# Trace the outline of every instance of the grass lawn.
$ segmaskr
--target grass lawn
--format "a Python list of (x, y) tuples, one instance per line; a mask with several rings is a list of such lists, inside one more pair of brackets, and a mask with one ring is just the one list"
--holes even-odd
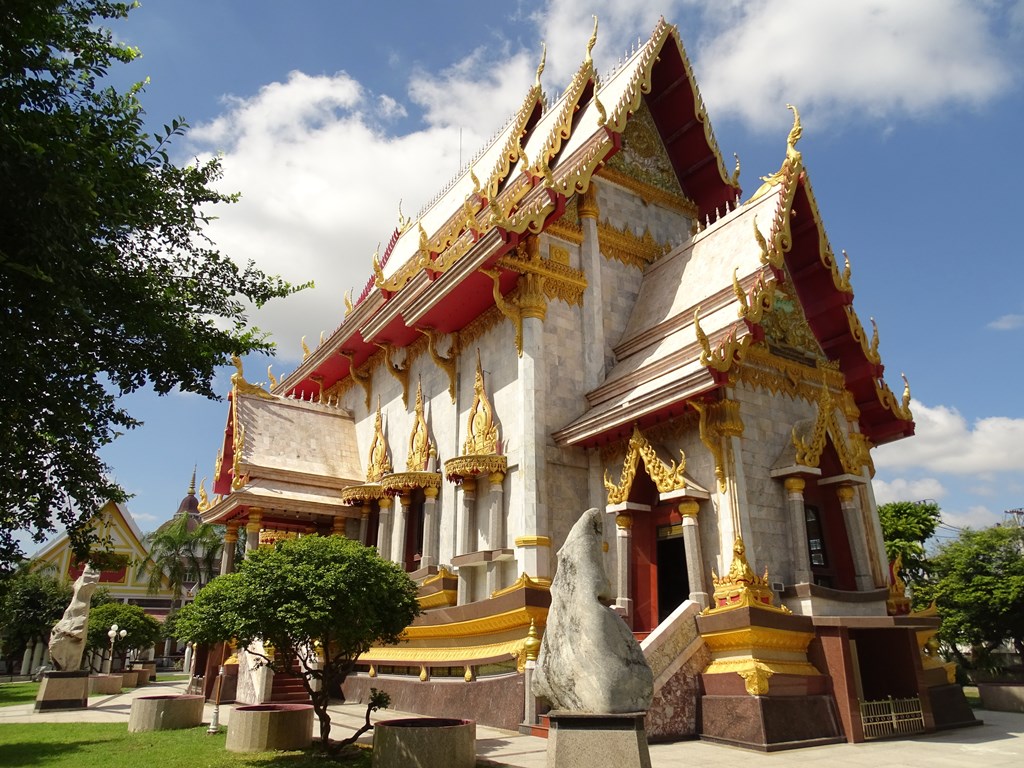
[(126, 723), (88, 723), (42, 724), (0, 724), (0, 766), (14, 768), (41, 766), (48, 768), (136, 768), (140, 765), (157, 765), (161, 768), (238, 768), (248, 767), (308, 768), (338, 765), (348, 768), (370, 768), (371, 753), (369, 749), (348, 750), (335, 761), (313, 752), (279, 752), (240, 754), (228, 752), (224, 749), (226, 735), (224, 730), (215, 735), (208, 735), (205, 728), (128, 734)]
[(8, 683), (0, 684), (0, 707), (24, 704), (30, 704), (34, 702), (40, 685), (39, 683), (29, 682), (20, 682), (16, 683)]

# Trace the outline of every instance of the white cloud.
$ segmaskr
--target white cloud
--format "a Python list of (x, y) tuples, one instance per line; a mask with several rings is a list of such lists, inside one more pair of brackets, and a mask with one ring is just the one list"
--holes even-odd
[(1003, 331), (1014, 330), (1024, 327), (1024, 314), (1007, 314), (987, 324), (987, 327), (990, 329)]
[(914, 480), (898, 478), (892, 481), (886, 481), (876, 477), (872, 484), (877, 503), (882, 504), (899, 501), (928, 499), (939, 500), (946, 495), (946, 490), (940, 481), (934, 478), (925, 478)]
[(930, 407), (919, 402), (912, 405), (916, 424), (916, 436), (879, 447), (874, 454), (877, 468), (893, 473), (915, 467), (933, 473), (947, 473), (955, 475), (977, 475), (981, 473), (1024, 472), (1024, 420), (1000, 416), (981, 418), (971, 424), (954, 408), (944, 406)]
[(985, 528), (1001, 522), (1003, 518), (1002, 513), (995, 512), (982, 505), (969, 506), (965, 511), (943, 509), (941, 517), (944, 524), (957, 528), (969, 527), (975, 529)]
[(977, 106), (990, 100), (1011, 84), (1010, 57), (1000, 57), (1000, 44), (993, 34), (994, 19), (984, 5), (965, 0), (863, 0), (851, 3), (825, 3), (814, 0), (733, 0), (704, 4), (704, 22), (712, 26), (713, 33), (699, 41), (695, 70), (713, 117), (736, 116), (754, 128), (774, 127), (789, 120), (783, 108), (787, 102), (798, 105), (807, 121), (821, 125), (865, 115), (882, 120), (909, 115), (921, 118), (951, 104)]

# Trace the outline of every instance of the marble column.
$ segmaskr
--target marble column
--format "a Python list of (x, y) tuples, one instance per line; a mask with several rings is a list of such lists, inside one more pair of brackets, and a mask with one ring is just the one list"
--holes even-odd
[(377, 549), (380, 557), (386, 559), (390, 559), (391, 551), (391, 512), (392, 500), (389, 496), (384, 496), (378, 501), (379, 517), (377, 543)]
[(247, 536), (246, 545), (246, 552), (256, 549), (259, 545), (259, 535), (262, 525), (262, 509), (257, 507), (250, 507), (246, 527)]
[(863, 518), (856, 488), (852, 484), (844, 483), (838, 486), (837, 493), (844, 518), (854, 566), (856, 587), (860, 591), (866, 591), (874, 588), (874, 580), (872, 576), (868, 557), (866, 536)]
[(238, 537), (239, 521), (235, 520), (227, 522), (225, 530), (224, 542), (221, 554), (221, 560), (220, 575), (225, 575), (234, 571), (234, 566), (235, 554)]
[(700, 505), (696, 500), (688, 499), (679, 503), (677, 508), (682, 517), (683, 536), (684, 542), (688, 583), (690, 588), (689, 599), (705, 608), (709, 606), (709, 596), (706, 585), (698, 519)]
[(601, 253), (597, 227), (599, 215), (597, 196), (597, 184), (592, 179), (587, 191), (577, 196), (577, 207), (582, 233), (580, 248), (580, 266), (587, 278), (587, 287), (582, 305), (583, 377), (586, 392), (595, 388), (605, 379), (605, 365), (606, 343), (604, 327), (603, 257)]
[(368, 530), (371, 505), (371, 501), (364, 501), (362, 508), (359, 526), (359, 540), (361, 544), (366, 545), (368, 540)]
[(33, 647), (32, 660), (30, 667), (30, 674), (36, 670), (40, 666), (44, 663), (44, 659), (47, 655), (47, 645), (40, 641), (36, 641)]
[(34, 648), (34, 644), (27, 644), (24, 652), (20, 671), (20, 675), (25, 676), (29, 674), (31, 669), (32, 655)]
[(396, 497), (397, 501), (394, 515), (391, 554), (392, 561), (398, 564), (404, 569), (406, 561), (406, 544), (410, 498), (409, 494), (403, 493)]
[[(458, 554), (463, 555), (475, 551), (477, 547), (473, 523), (476, 501), (476, 478), (464, 478), (461, 484), (462, 494), (462, 503), (459, 513), (457, 539)], [(459, 567), (457, 601), (460, 606), (472, 602), (472, 589), (473, 569), (466, 567)]]
[[(546, 315), (547, 299), (543, 289), (543, 279), (536, 275), (527, 274), (520, 277), (520, 307), (522, 314), (522, 353), (519, 358), (518, 371), (520, 418), (520, 461), (517, 479), (522, 496), (522, 525), (521, 536), (547, 536), (550, 532), (545, 496), (546, 448), (549, 437), (546, 425), (547, 380), (544, 353), (544, 319)], [(523, 562), (519, 563), (519, 570), (535, 578), (551, 579), (552, 569), (549, 547), (527, 547), (520, 550)], [(534, 237), (527, 240), (528, 251), (538, 247)]]
[(631, 548), (632, 527), (633, 521), (632, 515), (626, 512), (617, 513), (615, 518), (616, 528), (616, 552), (617, 556), (616, 577), (616, 593), (615, 608), (618, 613), (624, 617), (628, 626), (632, 626), (632, 602), (629, 586), (632, 553)]
[[(487, 535), (487, 541), (484, 548), (488, 550), (496, 550), (503, 549), (505, 544), (503, 536), (504, 529), (503, 486), (504, 472), (495, 472), (489, 475), (489, 501)], [(487, 564), (487, 593), (491, 594), (500, 588), (502, 561), (493, 561)]]
[(812, 583), (812, 575), (806, 525), (806, 513), (804, 499), (805, 479), (795, 476), (785, 478), (784, 484), (790, 521), (790, 537), (791, 557), (793, 565), (792, 576), (793, 584)]
[(193, 643), (189, 642), (186, 647), (183, 660), (182, 671), (187, 674), (191, 674), (191, 667), (193, 655)]
[(438, 565), (437, 500), (439, 489), (432, 487), (423, 488), (424, 496), (424, 521), (423, 542), (420, 563), (421, 568), (433, 567)]

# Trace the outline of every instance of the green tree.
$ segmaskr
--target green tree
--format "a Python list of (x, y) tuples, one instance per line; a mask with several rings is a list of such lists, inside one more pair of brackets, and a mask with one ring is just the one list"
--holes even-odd
[(7, 367), (0, 406), (0, 570), (8, 569), (21, 551), (13, 534), (26, 529), (39, 542), (59, 525), (68, 528), (75, 554), (86, 556), (90, 535), (86, 524), (106, 499), (125, 499), (97, 451), (138, 421), (118, 404), (118, 397), (148, 385), (161, 395), (177, 389), (213, 397), (214, 372), (234, 354), (272, 350), (266, 335), (247, 324), (248, 307), (292, 293), (296, 288), (249, 265), (242, 268), (216, 250), (204, 233), (215, 206), (236, 199), (212, 188), (222, 173), (219, 160), (178, 166), (169, 159), (170, 143), (186, 131), (186, 123), (175, 119), (154, 134), (145, 132), (141, 99), (144, 82), (120, 92), (104, 81), (110, 67), (135, 60), (139, 51), (116, 41), (104, 25), (124, 18), (136, 4), (100, 0), (5, 0), (0, 6), (0, 208), (5, 214), (0, 233), (0, 343)]
[[(379, 557), (375, 550), (340, 536), (308, 536), (279, 542), (273, 547), (261, 547), (251, 552), (235, 573), (218, 577), (197, 593), (196, 599), (178, 611), (176, 626), (178, 639), (205, 643), (236, 639), (240, 647), (249, 648), (256, 639), (273, 646), (273, 653), (258, 654), (276, 673), (299, 676), (319, 718), (322, 745), (328, 747), (331, 724), (327, 708), (330, 692), (338, 690), (359, 656), (375, 644), (393, 644), (419, 612), (416, 586), (398, 566)], [(315, 691), (313, 681), (321, 683)]]
[(188, 515), (180, 515), (156, 531), (146, 536), (146, 544), (150, 552), (141, 565), (142, 570), (148, 573), (148, 591), (153, 595), (168, 585), (172, 594), (171, 612), (180, 607), (185, 589), (206, 584), (218, 573), (219, 555), (223, 545), (223, 536), (217, 526), (205, 523), (197, 525), (190, 530)]
[(119, 629), (127, 631), (124, 638), (116, 637), (113, 649), (115, 655), (121, 655), (122, 663), (130, 649), (147, 649), (160, 640), (162, 632), (160, 622), (147, 614), (139, 606), (116, 602), (111, 602), (90, 610), (88, 620), (87, 650), (109, 653), (111, 649), (111, 642), (108, 633), (112, 625), (117, 625)]
[(936, 601), (942, 621), (941, 636), (958, 657), (957, 645), (965, 644), (979, 648), (983, 657), (1007, 640), (1011, 642), (1018, 654), (1024, 654), (1024, 528), (995, 526), (980, 530), (964, 529), (958, 538), (941, 545), (931, 561), (932, 580), (921, 588), (922, 597)]
[(59, 578), (52, 567), (43, 566), (26, 560), (4, 581), (0, 599), (0, 644), (3, 648), (3, 657), (11, 661), (37, 641), (47, 644), (52, 626), (58, 622), (71, 599), (72, 588), (67, 579)]
[(934, 534), (941, 519), (941, 510), (935, 501), (901, 501), (879, 505), (878, 510), (888, 560), (892, 564), (898, 557), (902, 560), (904, 579), (916, 586), (927, 576), (929, 566), (925, 544)]

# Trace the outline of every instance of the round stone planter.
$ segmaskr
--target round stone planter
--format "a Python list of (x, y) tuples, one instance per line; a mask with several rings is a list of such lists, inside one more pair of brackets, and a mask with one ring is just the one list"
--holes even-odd
[(311, 745), (314, 712), (312, 705), (279, 703), (239, 706), (232, 711), (229, 720), (225, 749), (235, 752), (254, 752), (303, 749)]
[(202, 696), (192, 695), (170, 695), (156, 696), (138, 696), (132, 702), (128, 726), (128, 732), (167, 730), (196, 727), (202, 724), (204, 700)]
[(983, 708), (988, 710), (1024, 713), (1024, 683), (1018, 682), (994, 682), (990, 683), (978, 683), (977, 686)]
[(475, 741), (476, 737), (475, 722), (470, 720), (435, 718), (412, 718), (377, 722), (374, 726), (372, 768), (474, 768), (476, 761)]
[(89, 680), (89, 690), (90, 694), (96, 694), (115, 695), (121, 693), (122, 683), (122, 674), (103, 674), (101, 675), (90, 675)]
[(138, 681), (139, 673), (136, 671), (125, 671), (121, 673), (122, 681), (122, 687), (127, 688), (134, 688), (138, 686)]

